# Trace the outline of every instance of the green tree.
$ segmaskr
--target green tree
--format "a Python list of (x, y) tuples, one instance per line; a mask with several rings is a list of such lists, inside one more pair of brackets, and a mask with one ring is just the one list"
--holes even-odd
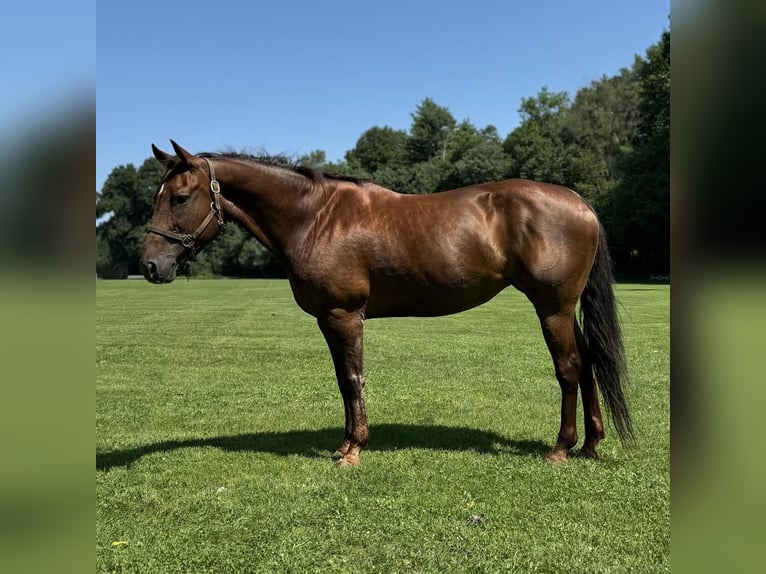
[(400, 164), (398, 165), (383, 165), (369, 176), (374, 182), (382, 186), (400, 193), (424, 193), (423, 188), (417, 186), (414, 182), (414, 167)]
[(164, 168), (155, 158), (148, 158), (138, 170), (131, 164), (117, 167), (110, 173), (97, 199), (96, 216), (99, 223), (96, 228), (98, 253), (97, 272), (103, 277), (124, 277), (130, 274), (139, 274), (139, 260), (142, 243), (152, 211), (152, 200), (161, 180)]
[(508, 135), (503, 144), (504, 151), (509, 157), (509, 176), (567, 185), (569, 172), (568, 158), (571, 153), (570, 144), (566, 142), (563, 136), (563, 129), (567, 111), (571, 105), (567, 92), (551, 92), (544, 86), (537, 96), (532, 98), (523, 98), (519, 111), (522, 121), (520, 125)]
[(508, 170), (508, 162), (500, 143), (483, 142), (478, 145), (467, 150), (463, 156), (454, 163), (448, 184), (448, 188), (453, 188), (501, 180)]
[(447, 108), (438, 105), (430, 98), (426, 98), (417, 106), (416, 110), (412, 115), (413, 120), (407, 145), (406, 159), (410, 165), (429, 161), (435, 158), (446, 159), (446, 146), (449, 135), (456, 126), (456, 121)]
[(374, 126), (363, 133), (357, 141), (355, 147), (347, 152), (345, 156), (346, 160), (349, 164), (357, 164), (369, 174), (373, 174), (382, 168), (395, 168), (401, 166), (404, 162), (408, 137), (406, 132), (386, 126), (382, 127)]
[[(470, 121), (466, 119), (460, 122), (448, 135), (446, 143), (446, 155), (445, 159), (453, 163), (458, 161), (464, 157), (470, 150), (488, 141), (492, 140), (492, 126), (487, 127), (490, 131), (486, 134), (478, 130)], [(496, 137), (496, 128), (494, 134)]]
[(447, 189), (445, 185), (451, 170), (451, 165), (440, 157), (434, 157), (428, 161), (420, 162), (409, 169), (411, 176), (404, 191), (405, 193), (420, 194), (431, 193)]
[(617, 76), (604, 77), (577, 92), (574, 102), (567, 112), (563, 128), (563, 140), (571, 144), (567, 180), (578, 192), (598, 206), (619, 181), (621, 163), (631, 151), (638, 124), (638, 104), (640, 87), (633, 69), (624, 68)]
[(206, 247), (192, 267), (192, 275), (209, 275), (235, 277), (285, 277), (284, 270), (275, 258), (255, 239), (235, 222), (231, 222), (217, 238)]
[(509, 164), (503, 150), (502, 142), (495, 127), (491, 125), (479, 130), (467, 120), (463, 120), (451, 133), (447, 142), (447, 160), (449, 164), (449, 172), (442, 185), (441, 189), (450, 189), (469, 185), (501, 180), (509, 169)]
[(649, 274), (669, 275), (670, 223), (669, 216), (670, 182), (670, 32), (666, 31), (659, 42), (647, 50), (646, 58), (637, 60), (635, 68), (640, 86), (639, 119), (633, 143), (633, 151), (622, 163), (622, 178), (610, 199), (607, 216), (608, 229), (615, 247), (612, 252), (618, 268), (627, 274), (645, 276)]

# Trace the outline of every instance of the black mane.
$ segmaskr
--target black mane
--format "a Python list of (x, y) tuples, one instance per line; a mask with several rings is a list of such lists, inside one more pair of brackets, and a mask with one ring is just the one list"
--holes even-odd
[(233, 159), (287, 170), (305, 177), (314, 183), (320, 183), (325, 180), (337, 180), (350, 182), (357, 185), (361, 185), (370, 181), (369, 179), (351, 176), (332, 174), (327, 173), (317, 169), (301, 165), (291, 161), (286, 156), (255, 156), (246, 154), (229, 152), (225, 153), (218, 153), (204, 152), (196, 155), (197, 157), (215, 159), (215, 158), (228, 159)]

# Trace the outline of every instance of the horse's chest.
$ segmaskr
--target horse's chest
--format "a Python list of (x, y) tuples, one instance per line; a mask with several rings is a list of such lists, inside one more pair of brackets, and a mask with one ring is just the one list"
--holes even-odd
[(289, 280), (296, 302), (302, 310), (316, 317), (322, 316), (332, 309), (340, 307), (347, 309), (363, 308), (369, 295), (369, 285), (368, 276), (364, 273), (352, 273), (349, 268), (345, 268), (331, 274), (317, 272), (298, 274), (291, 274)]

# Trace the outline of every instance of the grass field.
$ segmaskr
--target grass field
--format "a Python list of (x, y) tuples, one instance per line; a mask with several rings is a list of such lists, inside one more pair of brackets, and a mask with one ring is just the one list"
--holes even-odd
[[(171, 573), (176, 572), (392, 572), (669, 572), (669, 346), (669, 286), (618, 285), (632, 382), (630, 401), (639, 441), (635, 448), (623, 449), (608, 424), (599, 462), (573, 456), (565, 466), (542, 462), (558, 431), (560, 394), (535, 315), (525, 298), (510, 288), (484, 306), (458, 315), (434, 319), (391, 319), (367, 321), (365, 342), (366, 394), (372, 440), (358, 469), (335, 469), (329, 455), (342, 439), (343, 411), (328, 351), (313, 319), (297, 308), (285, 281), (181, 280), (164, 287), (133, 281), (96, 282), (96, 565), (99, 572)], [(484, 515), (482, 523), (469, 523), (471, 515)]]

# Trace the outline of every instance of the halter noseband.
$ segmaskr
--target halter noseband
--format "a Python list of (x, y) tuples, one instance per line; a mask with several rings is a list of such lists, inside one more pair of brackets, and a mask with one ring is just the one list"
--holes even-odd
[(210, 189), (212, 200), (210, 206), (210, 211), (200, 225), (190, 234), (181, 234), (174, 231), (166, 230), (150, 226), (147, 229), (148, 232), (158, 234), (181, 244), (190, 255), (190, 260), (195, 260), (199, 250), (195, 242), (208, 226), (213, 219), (216, 218), (220, 231), (224, 229), (225, 225), (223, 218), (220, 202), (220, 186), (215, 177), (215, 172), (211, 161), (207, 158), (203, 158), (208, 165), (210, 173)]

